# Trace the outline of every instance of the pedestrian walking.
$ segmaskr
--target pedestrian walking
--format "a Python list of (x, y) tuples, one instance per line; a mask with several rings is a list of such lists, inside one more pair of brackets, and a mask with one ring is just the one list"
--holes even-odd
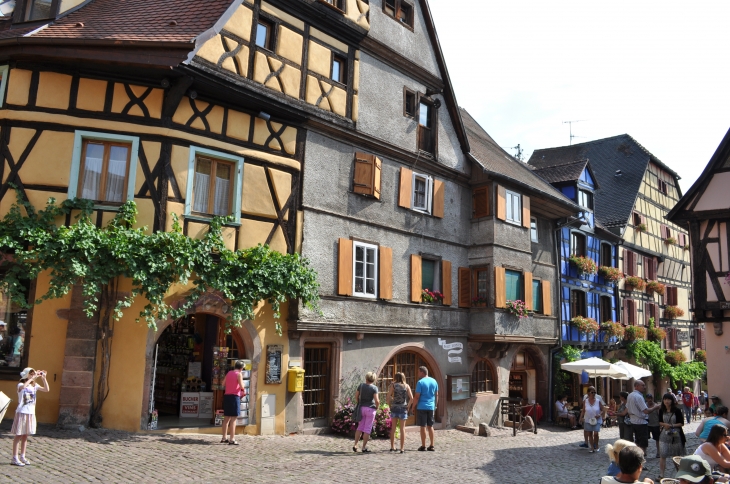
[(636, 445), (633, 442), (622, 439), (617, 439), (612, 446), (612, 444), (607, 444), (606, 449), (606, 454), (608, 455), (610, 463), (607, 472), (607, 476), (612, 476), (614, 477), (619, 474), (620, 468), (618, 464), (619, 454), (623, 448)]
[(387, 402), (390, 408), (391, 423), (390, 438), (391, 452), (395, 452), (394, 442), (396, 430), (399, 426), (400, 434), (400, 453), (404, 453), (405, 435), (405, 423), (408, 416), (408, 405), (413, 400), (413, 396), (411, 388), (405, 381), (405, 375), (399, 372), (394, 375), (394, 380), (391, 384), (387, 396)]
[[(12, 426), (11, 432), (14, 436), (13, 443), (13, 456), (11, 464), (20, 467), (32, 464), (26, 457), (27, 439), (29, 435), (35, 435), (36, 431), (36, 419), (35, 412), (37, 391), (48, 392), (49, 388), (45, 371), (37, 371), (32, 368), (26, 368), (20, 373), (21, 379), (17, 386), (18, 404)], [(40, 377), (42, 381), (42, 386), (38, 385), (35, 380)]]
[(694, 406), (694, 402), (695, 398), (694, 394), (691, 392), (689, 387), (684, 387), (682, 395), (683, 412), (686, 419), (686, 423), (690, 423)]
[(682, 429), (684, 422), (682, 411), (678, 407), (671, 394), (667, 392), (662, 399), (662, 405), (659, 411), (659, 424), (661, 428), (661, 433), (660, 440), (661, 444), (660, 453), (660, 479), (664, 478), (666, 463), (666, 459), (677, 456), (684, 456), (686, 439)]
[(660, 438), (661, 428), (659, 422), (660, 421), (659, 414), (659, 407), (654, 404), (654, 396), (650, 393), (646, 395), (646, 401), (647, 407), (655, 409), (648, 414), (648, 426), (649, 436), (655, 441), (656, 447), (656, 451), (655, 458), (660, 458)]
[(583, 408), (580, 416), (580, 420), (583, 424), (585, 432), (588, 432), (589, 445), (590, 447), (589, 452), (594, 453), (599, 450), (599, 435), (601, 427), (606, 410), (606, 406), (596, 396), (596, 389), (592, 386), (588, 388), (588, 398), (583, 403)]
[(241, 359), (234, 364), (234, 369), (228, 372), (225, 377), (225, 391), (223, 399), (224, 420), (222, 430), (222, 436), (221, 443), (225, 443), (231, 445), (239, 445), (235, 438), (237, 419), (240, 415), (241, 397), (246, 396), (242, 374), (244, 363)]
[[(424, 365), (419, 368), (419, 375), (420, 379), (417, 383), (414, 398), (411, 404), (411, 408), (416, 410), (417, 424), (420, 428), (421, 446), (417, 449), (420, 451), (434, 451), (434, 430), (433, 430), (435, 411), (437, 407), (438, 393), (438, 384), (435, 379), (428, 376), (428, 370)], [(427, 430), (430, 444), (428, 448), (425, 446)]]
[(362, 452), (367, 453), (372, 452), (366, 447), (371, 434), (375, 418), (376, 412), (380, 404), (378, 389), (374, 384), (376, 380), (376, 376), (374, 372), (368, 372), (365, 377), (365, 382), (360, 384), (355, 395), (355, 401), (360, 405), (360, 418), (355, 437), (355, 443), (352, 449), (354, 453), (358, 451), (358, 445), (361, 435), (363, 439)]
[(634, 390), (627, 398), (627, 407), (635, 443), (646, 454), (646, 449), (648, 446), (648, 415), (651, 411), (656, 409), (660, 405), (656, 404), (652, 409), (647, 406), (643, 393), (647, 385), (641, 380), (634, 381)]
[(625, 440), (629, 441), (633, 441), (630, 425), (625, 424), (625, 418), (628, 414), (628, 411), (626, 407), (626, 400), (628, 396), (627, 392), (621, 391), (619, 396), (614, 398), (619, 399), (619, 404), (616, 411), (616, 415), (619, 428), (619, 438)]

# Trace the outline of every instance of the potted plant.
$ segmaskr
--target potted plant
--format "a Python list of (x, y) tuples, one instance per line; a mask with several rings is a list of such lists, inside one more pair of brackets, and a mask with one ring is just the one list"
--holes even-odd
[(684, 310), (676, 306), (666, 306), (664, 310), (664, 317), (668, 319), (675, 319), (684, 315)]
[(597, 266), (595, 262), (592, 258), (582, 256), (572, 255), (569, 258), (569, 262), (577, 267), (579, 273), (584, 274), (597, 274)]
[(443, 304), (443, 294), (438, 291), (431, 291), (428, 289), (422, 289), (422, 302), (429, 304)]
[(600, 327), (604, 332), (606, 342), (611, 337), (616, 337), (622, 339), (625, 333), (625, 328), (619, 322), (608, 321), (601, 323)]
[(670, 245), (675, 245), (677, 241), (676, 240), (674, 237), (670, 236), (664, 240), (665, 244), (669, 246)]
[(646, 285), (646, 289), (648, 294), (656, 293), (663, 296), (665, 293), (665, 285), (657, 281), (648, 281)]
[(691, 245), (687, 244), (685, 246), (684, 244), (683, 250), (688, 251), (690, 250), (690, 246)]
[(588, 335), (597, 333), (599, 330), (599, 326), (597, 322), (591, 318), (587, 318), (582, 316), (577, 316), (571, 319), (571, 323), (573, 324), (573, 327), (577, 329), (580, 333)]
[(624, 339), (629, 342), (634, 341), (641, 339), (646, 339), (646, 330), (644, 327), (636, 326), (627, 326), (625, 328)]
[(704, 350), (699, 349), (695, 351), (695, 361), (697, 361), (705, 363), (706, 361), (706, 351)]
[(508, 300), (506, 303), (506, 307), (508, 312), (520, 318), (526, 318), (529, 314), (526, 305), (526, 303), (521, 300)]
[(472, 299), (472, 306), (476, 306), (477, 307), (481, 306), (483, 307), (487, 305), (488, 303), (488, 298), (486, 297), (481, 297), (477, 296)]
[(600, 266), (598, 269), (598, 273), (604, 277), (608, 282), (617, 283), (624, 277), (624, 274), (617, 268), (605, 266)]
[(665, 355), (665, 359), (671, 366), (676, 366), (686, 361), (686, 357), (681, 350), (669, 350)]
[(644, 280), (639, 277), (633, 276), (628, 276), (624, 279), (625, 285), (625, 289), (629, 291), (638, 290), (643, 290), (645, 286)]
[(666, 331), (661, 328), (656, 326), (655, 323), (654, 318), (649, 318), (649, 327), (647, 331), (647, 339), (654, 342), (659, 343), (666, 338)]
[(645, 232), (647, 229), (647, 227), (645, 223), (639, 223), (635, 228), (636, 231), (639, 232)]

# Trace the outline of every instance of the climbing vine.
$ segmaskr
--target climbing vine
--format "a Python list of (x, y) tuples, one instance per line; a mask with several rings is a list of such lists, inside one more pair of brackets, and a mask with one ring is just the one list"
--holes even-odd
[[(627, 355), (634, 358), (638, 362), (648, 367), (651, 372), (655, 382), (659, 382), (663, 378), (669, 378), (671, 388), (675, 387), (677, 383), (687, 383), (703, 377), (706, 372), (706, 365), (698, 361), (693, 361), (688, 363), (680, 362), (675, 366), (670, 365), (666, 359), (665, 352), (658, 343), (652, 341), (642, 340), (638, 340), (632, 342), (627, 345)], [(657, 387), (656, 391), (660, 391)]]
[(564, 395), (567, 391), (571, 377), (571, 374), (565, 371), (561, 370), (560, 364), (564, 360), (568, 362), (576, 361), (581, 359), (581, 351), (580, 349), (567, 345), (562, 347), (559, 351), (554, 354), (553, 369), (554, 367), (554, 395), (556, 396)]

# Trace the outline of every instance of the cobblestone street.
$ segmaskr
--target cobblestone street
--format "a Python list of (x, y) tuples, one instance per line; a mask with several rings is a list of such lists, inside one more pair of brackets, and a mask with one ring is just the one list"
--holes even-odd
[[(8, 431), (9, 422), (3, 422), (0, 451), (0, 480), (10, 482), (211, 482), (217, 481), (318, 483), (323, 482), (441, 482), (515, 484), (527, 483), (596, 484), (607, 469), (608, 459), (603, 451), (605, 444), (617, 438), (617, 427), (601, 431), (601, 454), (591, 454), (577, 446), (582, 442), (582, 432), (547, 426), (538, 430), (538, 434), (522, 433), (514, 437), (507, 430), (495, 429), (493, 437), (478, 437), (454, 430), (436, 432), (436, 452), (417, 452), (418, 433), (407, 433), (406, 454), (390, 454), (388, 441), (376, 440), (370, 443), (371, 454), (353, 453), (351, 440), (333, 436), (239, 437), (239, 447), (220, 445), (217, 435), (193, 435), (133, 434), (106, 430), (61, 431), (49, 426), (40, 426), (38, 435), (29, 440), (28, 457), (33, 465), (22, 468), (10, 466), (12, 439)], [(658, 478), (659, 459), (649, 458), (644, 477)], [(693, 452), (699, 442), (692, 433), (697, 424), (688, 425), (688, 452)], [(649, 455), (654, 456), (653, 440), (649, 448)], [(669, 464), (668, 477), (674, 475), (673, 467)]]

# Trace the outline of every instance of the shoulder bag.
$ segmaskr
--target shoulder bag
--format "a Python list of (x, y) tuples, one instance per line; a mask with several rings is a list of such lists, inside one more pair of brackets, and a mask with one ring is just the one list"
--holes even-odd
[[(361, 399), (361, 394), (358, 395), (359, 398), (354, 408), (352, 418), (353, 421), (358, 423), (362, 420), (361, 405), (360, 401)], [(356, 392), (361, 393), (361, 390), (362, 385), (361, 383)]]

